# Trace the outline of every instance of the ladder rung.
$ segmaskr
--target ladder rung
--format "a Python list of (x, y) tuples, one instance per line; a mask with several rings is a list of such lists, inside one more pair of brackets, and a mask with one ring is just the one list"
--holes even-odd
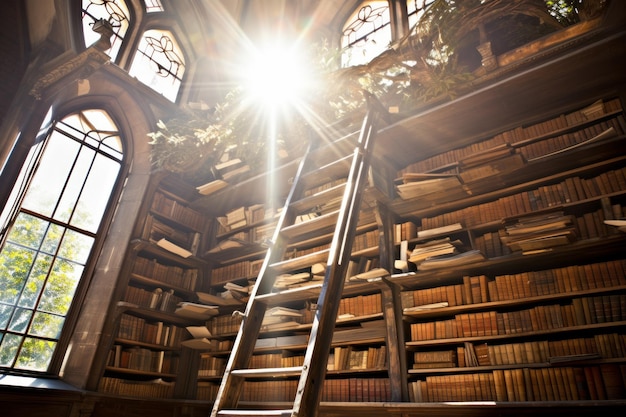
[(308, 299), (318, 296), (324, 283), (319, 282), (315, 282), (310, 285), (288, 289), (279, 292), (262, 294), (255, 297), (257, 301), (264, 303), (268, 305), (273, 305)]
[(292, 409), (286, 410), (247, 410), (241, 409), (239, 410), (222, 410), (218, 411), (217, 415), (221, 417), (239, 417), (243, 416), (250, 417), (256, 417), (254, 416), (264, 417), (273, 416), (290, 417), (292, 413)]
[(232, 375), (240, 377), (249, 378), (258, 377), (279, 377), (298, 376), (302, 373), (303, 367), (301, 366), (295, 366), (291, 367), (264, 368), (244, 369), (237, 369), (231, 371)]
[(328, 202), (338, 198), (342, 198), (345, 188), (345, 183), (334, 186), (331, 188), (323, 190), (310, 196), (301, 199), (292, 203), (291, 207), (300, 212), (319, 206), (323, 204), (328, 204)]
[(315, 252), (299, 257), (278, 262), (270, 265), (270, 267), (274, 272), (278, 273), (282, 273), (307, 267), (309, 267), (316, 263), (322, 262), (326, 262), (329, 254), (329, 248), (321, 251)]
[(329, 229), (335, 226), (338, 218), (339, 210), (336, 210), (312, 219), (285, 227), (281, 230), (281, 234), (286, 238), (290, 239), (312, 233), (312, 232), (323, 233), (327, 229)]

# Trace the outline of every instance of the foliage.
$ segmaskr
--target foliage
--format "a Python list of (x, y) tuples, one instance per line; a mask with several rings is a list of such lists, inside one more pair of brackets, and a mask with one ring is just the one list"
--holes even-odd
[(179, 113), (166, 121), (160, 120), (157, 124), (158, 130), (149, 134), (152, 151), (151, 158), (154, 166), (186, 176), (190, 182), (202, 183), (214, 176), (213, 166), (225, 157), (229, 159), (240, 158), (256, 170), (264, 166), (269, 152), (270, 142), (275, 153), (294, 146), (289, 142), (301, 137), (306, 126), (300, 115), (291, 115), (289, 124), (280, 125), (271, 141), (268, 137), (268, 129), (257, 108), (243, 98), (241, 89), (237, 88), (227, 94), (223, 102), (210, 109), (204, 110), (181, 109)]
[[(332, 47), (325, 40), (314, 46), (312, 64), (323, 86), (312, 94), (310, 108), (321, 119), (329, 123), (354, 116), (358, 117), (365, 112), (364, 90), (370, 93), (388, 107), (397, 106), (407, 112), (437, 100), (452, 99), (469, 88), (481, 65), (481, 57), (476, 47), (488, 40), (492, 41), (492, 49), (510, 50), (520, 45), (583, 19), (597, 16), (607, 0), (521, 0), (513, 2), (506, 0), (435, 0), (405, 38), (398, 40), (383, 53), (367, 64), (344, 68), (337, 67), (343, 51)], [(230, 149), (257, 167), (262, 167), (261, 157), (267, 150), (261, 121), (248, 109), (237, 104), (241, 97), (238, 90), (228, 95), (224, 104), (216, 106), (212, 114), (200, 115), (188, 112), (158, 125), (159, 130), (152, 134), (153, 162), (156, 166), (187, 174), (195, 169), (197, 174), (206, 178), (208, 173), (197, 171), (197, 164), (204, 164), (205, 170)], [(290, 121), (291, 127), (284, 125), (279, 128), (280, 146), (289, 149), (292, 145), (294, 129), (301, 139), (308, 124), (297, 114)]]
[[(3, 302), (3, 306), (0, 310), (0, 327), (22, 333), (54, 339), (59, 337), (64, 321), (64, 317), (70, 306), (82, 267), (68, 260), (75, 259), (83, 249), (77, 234), (65, 233), (62, 227), (54, 226), (33, 216), (21, 214), (17, 219), (0, 254), (0, 263), (6, 267), (0, 269), (0, 298)], [(17, 358), (16, 368), (46, 371), (56, 342), (35, 337), (26, 337), (15, 334), (5, 334), (0, 343), (0, 366), (10, 366), (18, 353), (18, 347), (23, 337), (24, 343)], [(51, 253), (55, 253), (58, 246), (65, 259), (56, 258), (54, 262)], [(16, 303), (20, 306), (15, 309), (9, 305)], [(29, 319), (34, 319), (29, 329)]]

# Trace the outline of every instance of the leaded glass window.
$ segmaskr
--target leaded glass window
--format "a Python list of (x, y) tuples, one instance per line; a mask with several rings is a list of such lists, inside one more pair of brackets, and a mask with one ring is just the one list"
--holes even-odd
[(92, 29), (93, 24), (98, 20), (103, 19), (111, 23), (113, 28), (114, 33), (111, 40), (111, 48), (107, 53), (114, 62), (116, 59), (130, 24), (130, 14), (126, 3), (122, 0), (82, 0), (82, 11), (83, 33), (86, 46), (90, 46), (100, 38), (99, 34), (95, 33)]
[(117, 128), (107, 113), (101, 110), (87, 110), (74, 113), (55, 123), (32, 147), (17, 184), (26, 184), (17, 192), (12, 193), (12, 201), (5, 206), (12, 214), (0, 217), (8, 220), (8, 225), (3, 226), (0, 252), (0, 367), (39, 372), (47, 372), (59, 341), (67, 315), (81, 281), (112, 193), (119, 178), (123, 152), (122, 144)]
[(129, 72), (131, 76), (135, 76), (139, 80), (175, 103), (185, 70), (185, 62), (182, 52), (175, 38), (171, 32), (164, 30), (148, 30), (143, 35), (139, 45)]
[(342, 57), (342, 63), (343, 67), (365, 64), (388, 48), (392, 39), (392, 34), (390, 24), (390, 13), (389, 6), (387, 1), (366, 1), (359, 6), (347, 21), (343, 29), (341, 44), (345, 51)]

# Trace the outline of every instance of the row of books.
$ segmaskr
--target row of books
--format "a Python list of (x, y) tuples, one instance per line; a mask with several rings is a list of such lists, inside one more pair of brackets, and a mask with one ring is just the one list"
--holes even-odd
[(590, 337), (579, 337), (570, 339), (550, 340), (537, 340), (521, 342), (500, 344), (466, 342), (454, 349), (448, 349), (432, 351), (421, 351), (413, 352), (413, 369), (426, 369), (456, 367), (465, 367), (532, 364), (563, 364), (602, 358), (602, 359), (621, 358), (626, 357), (626, 335), (617, 333), (607, 333), (605, 334), (597, 334)]
[(479, 401), (495, 401), (500, 402), (605, 400), (623, 399), (626, 393), (625, 388), (626, 365), (604, 364), (606, 365), (579, 367), (532, 368), (496, 370), (484, 373), (428, 376), (423, 380), (409, 382), (409, 393), (411, 401), (418, 402)]
[(464, 276), (461, 284), (457, 284), (402, 292), (401, 296), (404, 312), (419, 311), (421, 307), (437, 304), (441, 307), (510, 300), (555, 294), (567, 294), (572, 292), (593, 289), (610, 288), (626, 284), (626, 259), (619, 259), (610, 261), (579, 265), (572, 265), (565, 267), (535, 271), (528, 271), (515, 274), (506, 274), (496, 276), (492, 279), (485, 275), (473, 276)]
[(379, 246), (379, 230), (373, 230), (364, 233), (358, 234), (354, 237), (352, 248), (352, 252), (356, 252)]
[[(553, 133), (558, 136), (561, 130), (568, 127), (574, 127), (611, 113), (621, 111), (621, 105), (619, 99), (614, 99), (603, 102), (603, 112), (589, 112), (578, 110), (538, 123), (524, 127), (522, 126), (502, 132), (492, 137), (470, 145), (439, 154), (412, 164), (403, 169), (400, 173), (417, 173), (434, 171), (468, 157), (473, 154), (507, 143), (512, 144), (525, 141), (536, 137)], [(598, 108), (597, 103), (592, 103), (591, 107)], [(547, 137), (543, 142), (549, 142), (551, 138)], [(582, 115), (588, 113), (590, 118)]]
[(245, 278), (256, 277), (255, 271), (258, 273), (263, 260), (245, 260), (214, 268), (210, 272), (210, 279), (211, 285), (216, 285), (239, 279)]
[[(359, 402), (363, 401), (374, 402), (379, 402), (390, 401), (391, 397), (389, 378), (343, 378), (341, 379), (325, 379), (320, 401), (339, 402)], [(287, 401), (291, 402), (295, 396), (298, 380), (282, 380), (280, 381), (265, 381), (261, 382), (251, 381), (245, 381), (243, 391), (239, 401), (261, 402), (282, 401)]]
[(120, 318), (120, 322), (116, 338), (121, 339), (141, 342), (168, 347), (179, 347), (185, 336), (184, 330), (177, 326), (164, 323), (161, 321), (148, 321), (143, 318), (127, 314), (122, 314)]
[(516, 274), (511, 274), (496, 276), (494, 280), (488, 282), (489, 301), (496, 301), (516, 299), (543, 295), (564, 293), (599, 288), (609, 288), (626, 284), (626, 259), (580, 265), (572, 265), (565, 267), (539, 271), (532, 271)]
[[(534, 189), (503, 197), (494, 201), (483, 203), (431, 217), (425, 217), (421, 219), (420, 230), (433, 229), (461, 222), (468, 227), (520, 216), (529, 215), (538, 210), (547, 209), (571, 202), (575, 202), (598, 197), (615, 192), (622, 192), (626, 187), (626, 167), (620, 169), (610, 170), (602, 174), (586, 180), (577, 176), (571, 177), (556, 184), (541, 186)], [(608, 192), (604, 193), (596, 184), (605, 183), (602, 189)], [(611, 180), (615, 175), (619, 180)]]
[(130, 285), (126, 287), (124, 299), (127, 302), (137, 306), (167, 312), (174, 312), (176, 309), (178, 304), (183, 301), (183, 298), (174, 294), (174, 289), (165, 290), (158, 288), (153, 290), (149, 290), (139, 287), (135, 287)]
[(194, 230), (198, 231), (202, 231), (206, 222), (206, 218), (199, 212), (162, 193), (157, 191), (154, 194), (152, 202), (151, 210), (165, 217), (170, 218)]
[(619, 125), (625, 120), (621, 115), (611, 119), (600, 121), (594, 124), (571, 133), (564, 133), (546, 140), (542, 140), (530, 143), (519, 147), (519, 151), (527, 158), (531, 160), (542, 158), (579, 146), (582, 144), (591, 142), (595, 140), (599, 140), (609, 135), (614, 136), (619, 134), (623, 134), (623, 128)]
[(328, 361), (327, 370), (331, 371), (346, 370), (364, 370), (385, 369), (387, 361), (387, 348), (384, 346), (371, 346), (367, 347), (347, 346), (336, 347), (330, 352)]
[(137, 347), (124, 348), (122, 345), (114, 345), (110, 351), (107, 364), (112, 367), (116, 368), (137, 370), (138, 371), (171, 374), (176, 373), (179, 360), (178, 353), (173, 351), (152, 350), (147, 348)]
[(228, 358), (221, 356), (216, 356), (207, 354), (205, 355), (201, 355), (199, 364), (198, 369), (198, 377), (201, 378), (203, 377), (222, 376), (224, 372)]
[(455, 338), (521, 334), (602, 323), (618, 322), (626, 319), (626, 295), (620, 294), (613, 294), (604, 296), (573, 298), (570, 304), (539, 305), (528, 309), (504, 312), (493, 311), (457, 314), (451, 319), (428, 322), (413, 323), (410, 327), (411, 341), (426, 341), (438, 339), (450, 339)]
[[(328, 371), (348, 370), (384, 369), (386, 365), (386, 357), (387, 353), (386, 346), (381, 346), (360, 347), (354, 346), (342, 346), (333, 348), (329, 354), (327, 368)], [(256, 355), (252, 356), (249, 367), (252, 368), (280, 368), (297, 366), (301, 366), (305, 355), (288, 352), (281, 353), (269, 353)]]
[(571, 265), (566, 267), (536, 271), (529, 271), (512, 274), (498, 275), (492, 280), (485, 275), (471, 276), (463, 276), (463, 284), (459, 284), (402, 292), (402, 305), (405, 311), (411, 311), (412, 307), (417, 307), (444, 302), (451, 306), (510, 300), (553, 294), (561, 294), (598, 288), (610, 288), (626, 284), (626, 260), (620, 259), (610, 261), (579, 265)]
[(249, 368), (253, 369), (266, 368), (280, 368), (300, 366), (303, 364), (305, 354), (301, 353), (285, 352), (287, 351), (279, 353), (268, 353), (253, 355), (250, 360)]
[(158, 260), (137, 256), (133, 264), (133, 273), (138, 275), (162, 282), (171, 286), (182, 288), (193, 291), (195, 289), (198, 278), (198, 268), (184, 268), (179, 266), (162, 264)]
[(166, 381), (160, 378), (142, 381), (134, 380), (128, 380), (104, 376), (100, 380), (97, 391), (117, 395), (145, 398), (161, 398), (166, 399), (173, 398), (174, 390), (174, 381)]

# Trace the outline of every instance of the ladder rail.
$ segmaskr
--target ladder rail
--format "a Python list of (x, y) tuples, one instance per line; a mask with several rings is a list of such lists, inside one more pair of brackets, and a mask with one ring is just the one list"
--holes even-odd
[(332, 330), (335, 325), (341, 297), (337, 295), (342, 293), (359, 215), (362, 193), (367, 180), (377, 116), (376, 110), (370, 105), (363, 122), (358, 144), (354, 151), (350, 175), (340, 210), (339, 219), (332, 240), (325, 278), (319, 297), (307, 349), (305, 353), (303, 370), (299, 380), (291, 416), (296, 417), (313, 417), (317, 415), (327, 368), (318, 364), (326, 364), (332, 343)]
[[(330, 348), (355, 234), (358, 225), (362, 193), (367, 183), (374, 138), (378, 116), (382, 114), (380, 105), (372, 95), (366, 93), (368, 109), (360, 130), (358, 141), (354, 147), (349, 171), (327, 259), (325, 277), (318, 296), (318, 303), (311, 329), (295, 397), (291, 410), (281, 410), (282, 416), (301, 417), (316, 417), (319, 408)], [(228, 415), (227, 408), (236, 409), (246, 377), (251, 371), (244, 371), (255, 349), (255, 345), (261, 330), (267, 304), (259, 300), (271, 293), (277, 274), (272, 268), (280, 264), (290, 240), (289, 233), (284, 229), (295, 222), (297, 209), (291, 205), (303, 196), (306, 178), (315, 169), (313, 153), (317, 150), (312, 140), (304, 157), (301, 161), (292, 186), (278, 221), (269, 247), (248, 300), (241, 325), (235, 339), (210, 416)], [(263, 375), (268, 370), (251, 372)]]
[[(217, 417), (219, 410), (225, 408), (231, 408), (236, 406), (243, 387), (244, 380), (233, 375), (231, 371), (246, 367), (256, 345), (250, 339), (256, 339), (260, 332), (266, 307), (261, 303), (256, 302), (256, 296), (261, 293), (270, 291), (273, 283), (269, 283), (267, 277), (271, 275), (266, 272), (272, 263), (279, 260), (284, 254), (286, 243), (280, 232), (284, 224), (293, 222), (293, 215), (287, 210), (282, 210), (270, 244), (254, 285), (251, 291), (244, 313), (242, 314), (243, 318), (231, 350), (210, 417)], [(301, 191), (297, 184), (301, 183), (300, 179), (307, 173), (310, 158), (306, 157), (314, 150), (313, 143), (309, 143), (305, 156), (301, 161), (297, 170), (292, 187), (287, 197), (285, 207), (297, 198), (297, 194)]]

